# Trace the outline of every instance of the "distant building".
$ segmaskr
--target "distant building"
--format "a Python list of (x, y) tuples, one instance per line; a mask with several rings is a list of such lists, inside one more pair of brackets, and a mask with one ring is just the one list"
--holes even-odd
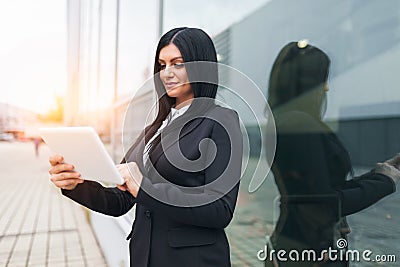
[(35, 113), (26, 109), (21, 108), (8, 104), (4, 103), (0, 103), (0, 133), (12, 133), (16, 137), (20, 137), (20, 138), (24, 137), (26, 133), (32, 125), (36, 125), (38, 121), (38, 114)]

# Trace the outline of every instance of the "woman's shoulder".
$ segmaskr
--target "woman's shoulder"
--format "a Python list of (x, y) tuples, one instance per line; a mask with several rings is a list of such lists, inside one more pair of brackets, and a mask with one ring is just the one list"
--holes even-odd
[(304, 133), (330, 133), (331, 129), (324, 123), (320, 120), (314, 117), (307, 113), (298, 111), (291, 111), (279, 115), (275, 115), (275, 119), (276, 127), (278, 132), (283, 132)]
[(213, 107), (208, 110), (204, 116), (207, 120), (206, 121), (210, 122), (215, 125), (217, 123), (224, 126), (225, 127), (238, 127), (239, 123), (239, 117), (238, 113), (234, 110), (229, 108), (217, 105), (214, 105)]
[(219, 117), (223, 117), (222, 118), (226, 116), (231, 117), (239, 117), (238, 113), (234, 110), (229, 108), (218, 105), (214, 105), (207, 113), (207, 115), (211, 115)]

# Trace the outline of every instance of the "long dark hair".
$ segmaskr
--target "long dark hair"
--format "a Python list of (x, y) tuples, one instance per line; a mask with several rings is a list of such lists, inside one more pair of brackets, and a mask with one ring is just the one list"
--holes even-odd
[[(158, 98), (158, 113), (155, 119), (150, 125), (145, 128), (145, 143), (147, 144), (157, 131), (175, 104), (175, 98), (168, 96), (160, 78), (159, 73), (161, 70), (161, 66), (158, 60), (161, 49), (172, 43), (178, 48), (182, 56), (184, 63), (198, 61), (217, 62), (217, 57), (215, 47), (211, 39), (203, 30), (195, 28), (182, 27), (170, 30), (160, 38), (156, 51), (154, 63), (154, 82)], [(211, 100), (215, 99), (218, 85), (218, 70), (215, 63), (211, 71), (207, 70), (207, 80), (211, 80), (213, 83), (195, 82), (191, 82), (190, 86), (194, 94), (194, 99), (188, 111), (182, 117), (189, 113), (194, 111), (198, 114), (203, 114), (213, 105), (214, 101), (196, 101), (196, 98), (206, 98)], [(196, 70), (196, 66), (190, 64), (186, 66), (189, 81), (195, 81), (200, 79), (196, 76), (200, 74)], [(160, 135), (151, 143), (150, 150), (150, 154), (155, 147), (160, 141), (161, 137)]]
[[(326, 86), (328, 79), (331, 60), (328, 55), (320, 49), (307, 43), (301, 41), (299, 42), (290, 42), (281, 49), (273, 65), (270, 75), (268, 97), (268, 101), (277, 125), (280, 123), (280, 115), (284, 115), (286, 112), (295, 111), (305, 112), (321, 122), (326, 106)], [(340, 159), (351, 176), (355, 176), (351, 164), (350, 155), (337, 137), (325, 123), (326, 128), (317, 129), (311, 128), (307, 130), (312, 134), (322, 131), (331, 134), (343, 148), (340, 152)], [(290, 133), (303, 134), (304, 129), (291, 129)]]
[(297, 42), (290, 42), (281, 49), (274, 63), (270, 74), (268, 94), (268, 102), (273, 112), (280, 108), (284, 107), (284, 111), (292, 110), (303, 111), (319, 119), (321, 119), (326, 103), (326, 96), (325, 87), (328, 79), (330, 63), (328, 55), (318, 48), (307, 43)]

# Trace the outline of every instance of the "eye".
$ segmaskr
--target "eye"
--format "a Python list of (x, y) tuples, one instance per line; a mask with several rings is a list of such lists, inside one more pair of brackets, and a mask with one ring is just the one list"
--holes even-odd
[(166, 67), (166, 65), (164, 64), (160, 64), (160, 70), (164, 70)]
[(183, 68), (184, 67), (184, 63), (175, 63), (174, 66), (175, 68), (180, 69), (178, 68)]

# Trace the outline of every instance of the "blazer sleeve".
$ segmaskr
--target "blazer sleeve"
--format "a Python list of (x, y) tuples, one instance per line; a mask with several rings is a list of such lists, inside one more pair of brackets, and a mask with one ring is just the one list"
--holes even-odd
[[(231, 221), (235, 207), (238, 193), (239, 183), (241, 175), (241, 167), (243, 148), (243, 142), (237, 113), (231, 110), (226, 110), (230, 112), (224, 112), (220, 118), (222, 124), (214, 123), (211, 135), (211, 138), (216, 145), (217, 151), (214, 161), (204, 170), (205, 180), (205, 184), (217, 181), (215, 186), (205, 186), (201, 193), (192, 193), (185, 192), (171, 184), (163, 183), (152, 184), (149, 178), (144, 177), (136, 199), (137, 202), (149, 208), (163, 212), (166, 216), (170, 216), (175, 220), (185, 224), (196, 226), (214, 228), (225, 228)], [(185, 203), (184, 207), (173, 206), (165, 203), (154, 198), (155, 195), (159, 196), (166, 201), (179, 199), (179, 203)], [(207, 203), (199, 206), (192, 205), (192, 203), (201, 203)]]
[(384, 197), (396, 191), (396, 186), (394, 182), (391, 178), (384, 175), (376, 173), (373, 170), (360, 176), (348, 181), (346, 181), (345, 185), (341, 191), (339, 191), (342, 202), (342, 211), (344, 215), (352, 214), (362, 210), (372, 205)]
[(85, 181), (84, 183), (78, 184), (76, 188), (72, 190), (68, 190), (62, 189), (62, 194), (80, 204), (92, 210), (106, 215), (115, 216), (120, 216), (128, 212), (133, 206), (136, 202), (134, 197), (128, 192), (122, 191), (117, 188), (107, 188), (96, 182), (92, 181)]
[[(334, 212), (340, 216), (344, 216), (355, 213), (375, 203), (384, 197), (394, 192), (396, 188), (391, 178), (384, 175), (371, 172), (346, 182), (342, 186), (334, 187), (331, 183), (333, 179), (329, 170), (328, 163), (329, 157), (327, 157), (328, 153), (335, 153), (329, 150), (326, 132), (314, 132), (312, 133), (284, 134), (278, 137), (277, 157), (276, 160), (280, 167), (280, 171), (292, 176), (294, 181), (300, 181), (298, 186), (306, 196), (308, 194), (327, 196), (336, 195), (340, 205)], [(306, 124), (314, 124), (309, 128), (316, 129), (319, 127), (308, 120), (301, 119), (302, 127)]]
[(372, 205), (388, 195), (396, 191), (395, 185), (391, 178), (381, 174), (377, 174), (372, 171), (348, 181), (345, 181), (343, 185), (338, 187), (332, 187), (331, 182), (332, 177), (329, 172), (327, 160), (325, 156), (330, 151), (325, 151), (324, 139), (327, 138), (323, 135), (320, 134), (316, 136), (311, 136), (305, 141), (300, 140), (300, 145), (308, 144), (307, 150), (315, 160), (311, 160), (310, 164), (314, 163), (314, 167), (310, 166), (308, 173), (311, 180), (307, 182), (310, 186), (319, 184), (321, 186), (316, 186), (313, 193), (332, 194), (337, 194), (340, 205), (340, 216), (346, 216), (362, 210)]

